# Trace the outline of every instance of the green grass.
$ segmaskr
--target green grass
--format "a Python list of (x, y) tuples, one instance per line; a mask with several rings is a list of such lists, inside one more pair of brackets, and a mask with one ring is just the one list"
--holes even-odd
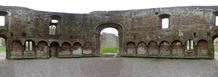
[(187, 45), (187, 49), (193, 50), (194, 48), (190, 46), (188, 47)]
[(101, 54), (106, 53), (118, 53), (119, 49), (118, 47), (115, 47), (111, 48), (100, 48), (100, 52)]
[(218, 52), (218, 47), (214, 47), (214, 51)]
[(4, 51), (6, 51), (6, 47), (4, 46), (0, 46), (0, 51), (6, 52)]

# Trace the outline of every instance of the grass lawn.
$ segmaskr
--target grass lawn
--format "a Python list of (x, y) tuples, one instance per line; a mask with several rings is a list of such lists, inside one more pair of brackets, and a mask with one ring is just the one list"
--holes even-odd
[(6, 47), (4, 46), (0, 46), (0, 51), (6, 52), (4, 51), (6, 51)]
[(100, 48), (100, 52), (101, 54), (106, 53), (118, 53), (119, 48), (118, 47), (115, 47), (111, 48)]
[(214, 47), (214, 51), (217, 52), (218, 52), (218, 47)]
[(190, 46), (188, 47), (186, 48), (188, 49), (192, 49), (190, 50), (194, 49), (194, 48)]

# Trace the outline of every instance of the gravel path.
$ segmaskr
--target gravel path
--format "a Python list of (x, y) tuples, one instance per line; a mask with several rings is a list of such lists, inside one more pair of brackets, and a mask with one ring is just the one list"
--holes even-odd
[(0, 77), (218, 77), (218, 58), (213, 60), (207, 60), (201, 59), (196, 60), (178, 59), (162, 59), (140, 58), (133, 58), (105, 57), (94, 57), (92, 58), (75, 58), (61, 59), (55, 58), (47, 59), (25, 60), (0, 60)]

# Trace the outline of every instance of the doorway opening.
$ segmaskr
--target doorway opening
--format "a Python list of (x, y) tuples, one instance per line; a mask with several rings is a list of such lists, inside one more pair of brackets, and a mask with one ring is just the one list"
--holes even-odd
[[(100, 24), (100, 25), (96, 27), (96, 51), (92, 53), (97, 56), (104, 56), (105, 52), (107, 56), (107, 52), (109, 52), (109, 55), (112, 56), (118, 56), (116, 55), (121, 56), (125, 54), (126, 53), (122, 50), (124, 50), (123, 33), (123, 27), (121, 25), (114, 23), (103, 23), (105, 24)], [(111, 35), (116, 37), (117, 38), (113, 38), (117, 40), (111, 41), (117, 46), (104, 47), (102, 46), (104, 42), (100, 42), (102, 41), (101, 38), (101, 37), (104, 37), (100, 34), (105, 34), (106, 32), (106, 34), (110, 33)], [(108, 38), (102, 38), (104, 40), (108, 40), (106, 39), (113, 40), (109, 38)], [(108, 48), (110, 49), (107, 49)], [(110, 54), (111, 53), (113, 54)]]
[(0, 60), (2, 60), (6, 59), (6, 43), (4, 38), (0, 37)]
[(213, 40), (214, 50), (214, 58), (217, 59), (218, 59), (218, 37), (217, 37)]
[(106, 28), (105, 27), (102, 31), (101, 29), (100, 36), (100, 54), (104, 56), (108, 56), (111, 55), (112, 56), (117, 55), (118, 52), (119, 54), (119, 39), (118, 30), (114, 28), (110, 27)]

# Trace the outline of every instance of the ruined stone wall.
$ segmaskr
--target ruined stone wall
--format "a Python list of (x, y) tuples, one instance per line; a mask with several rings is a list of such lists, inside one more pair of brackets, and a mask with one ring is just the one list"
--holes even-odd
[(100, 37), (100, 47), (103, 48), (111, 48), (118, 47), (119, 42), (118, 44), (118, 38), (119, 40), (118, 36), (114, 35), (116, 34), (106, 33), (102, 33)]
[[(80, 14), (62, 13), (50, 12), (38, 11), (26, 8), (16, 7), (0, 6), (0, 15), (6, 16), (5, 22), (6, 22), (5, 26), (0, 26), (0, 33), (1, 37), (5, 38), (7, 42), (7, 58), (48, 58), (53, 56), (58, 57), (72, 57), (95, 56), (99, 56), (100, 40), (100, 31), (108, 27), (112, 27), (118, 30), (119, 34), (119, 46), (120, 56), (146, 57), (181, 58), (214, 58), (213, 41), (218, 35), (218, 27), (215, 26), (215, 17), (217, 14), (218, 6), (209, 6), (201, 7), (197, 6), (193, 7), (179, 7), (163, 8), (143, 9), (137, 10), (115, 11), (98, 11), (92, 12), (88, 14)], [(51, 20), (53, 19), (59, 20), (57, 21), (55, 35), (49, 34), (49, 27), (52, 23)], [(165, 17), (169, 18), (170, 23), (169, 28), (165, 29), (161, 29), (161, 18), (165, 18)], [(192, 50), (187, 50), (186, 41), (188, 40), (193, 40), (194, 45)], [(31, 49), (30, 44), (32, 47)]]

